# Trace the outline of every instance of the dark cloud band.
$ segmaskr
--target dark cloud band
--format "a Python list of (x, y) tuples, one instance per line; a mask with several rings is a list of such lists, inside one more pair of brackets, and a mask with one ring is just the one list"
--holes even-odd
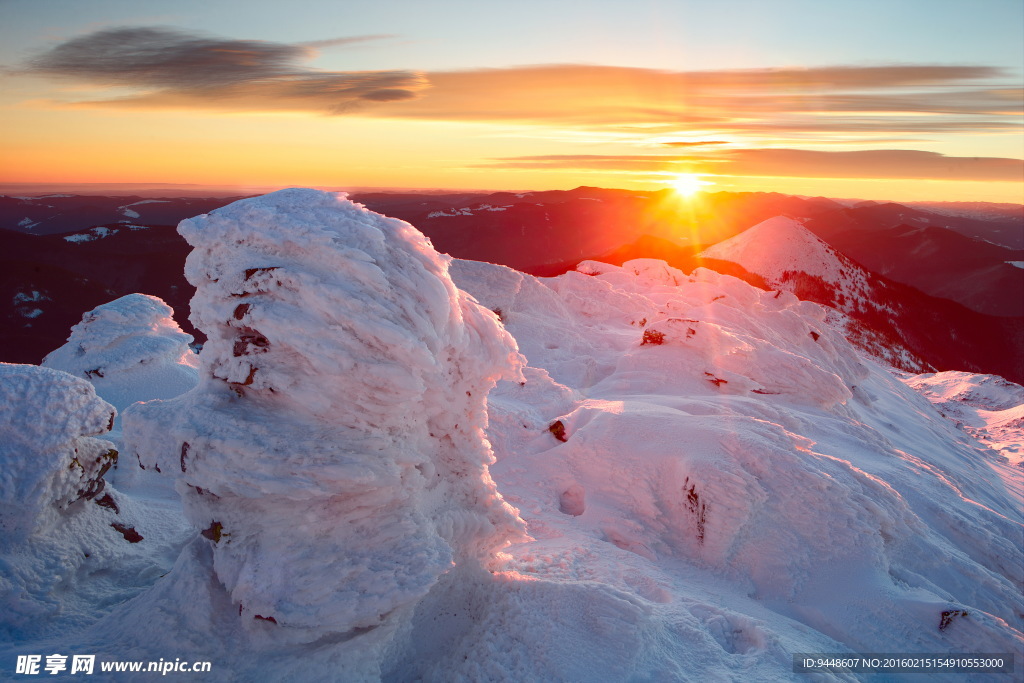
[(372, 72), (333, 72), (308, 69), (301, 64), (315, 55), (315, 48), (376, 40), (384, 36), (359, 36), (299, 45), (249, 40), (232, 40), (199, 36), (164, 28), (115, 28), (66, 41), (31, 61), (27, 71), (102, 85), (132, 86), (146, 91), (141, 94), (86, 104), (135, 107), (184, 106), (196, 108), (290, 109), (337, 113), (357, 102), (389, 102), (412, 99), (425, 84), (421, 75), (406, 71)]

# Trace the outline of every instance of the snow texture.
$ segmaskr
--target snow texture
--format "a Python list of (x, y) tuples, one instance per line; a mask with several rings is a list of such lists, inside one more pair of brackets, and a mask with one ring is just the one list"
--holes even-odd
[(785, 281), (787, 273), (802, 272), (820, 278), (844, 296), (857, 298), (863, 296), (868, 287), (866, 272), (808, 230), (801, 221), (783, 216), (778, 216), (766, 220), (727, 240), (706, 249), (701, 256), (738, 263), (751, 272), (759, 274), (771, 284), (776, 285)]
[(395, 629), (440, 577), (454, 566), (467, 573), (491, 565), (497, 552), (523, 533), (515, 511), (501, 500), (487, 471), (493, 456), (484, 435), (487, 393), (499, 377), (520, 378), (515, 343), (492, 314), (455, 288), (447, 274), (449, 259), (434, 252), (426, 239), (406, 223), (375, 214), (339, 195), (308, 190), (284, 190), (182, 222), (178, 229), (195, 249), (186, 263), (186, 276), (197, 288), (190, 319), (210, 336), (200, 355), (201, 379), (197, 388), (177, 399), (138, 404), (126, 414), (126, 439), (144, 466), (177, 476), (186, 514), (212, 544), (214, 569), (247, 629), (262, 632), (270, 623), (280, 639), (311, 641), (326, 636), (349, 638), (386, 623)]
[(96, 396), (92, 386), (65, 373), (29, 365), (0, 364), (0, 403), (4, 409), (0, 430), (0, 458), (4, 464), (0, 478), (0, 527), (4, 532), (3, 544), (22, 541), (34, 531), (54, 523), (59, 513), (64, 512), (78, 500), (92, 498), (104, 488), (103, 475), (116, 460), (117, 454), (112, 443), (94, 437), (110, 430), (115, 416), (114, 408)]
[[(127, 410), (124, 439), (151, 476), (175, 478), (184, 514), (201, 533), (183, 546), (168, 540), (175, 529), (148, 531), (131, 571), (149, 577), (145, 593), (122, 572), (120, 590), (89, 575), (67, 592), (50, 592), (53, 609), (90, 603), (94, 619), (68, 621), (59, 641), (43, 640), (23, 617), (5, 617), (12, 645), (0, 648), (0, 663), (29, 652), (96, 652), (101, 660), (175, 658), (213, 661), (218, 681), (575, 681), (806, 680), (791, 670), (793, 652), (1015, 653), (1024, 654), (1022, 469), (1012, 465), (1013, 426), (1024, 390), (999, 378), (950, 373), (910, 376), (885, 367), (850, 345), (824, 308), (784, 292), (765, 292), (701, 267), (688, 275), (660, 261), (639, 258), (620, 267), (590, 261), (557, 278), (536, 278), (499, 266), (441, 257), (414, 228), (323, 192), (291, 190), (237, 203), (179, 226), (194, 248), (186, 273), (197, 288), (192, 320), (211, 337), (201, 353), (200, 384), (177, 398), (139, 403)], [(47, 575), (39, 561), (17, 564), (26, 580)], [(172, 569), (159, 581), (170, 547), (182, 548)], [(928, 680), (963, 681), (961, 674), (935, 673)], [(44, 440), (49, 432), (38, 424), (25, 433)], [(59, 548), (81, 548), (66, 537)]]
[[(527, 386), (501, 384), (491, 399), (492, 439), (500, 459), (492, 470), (502, 493), (520, 509), (535, 542), (513, 546), (511, 568), (529, 577), (587, 576), (654, 603), (699, 603), (689, 615), (720, 615), (698, 588), (711, 575), (728, 578), (739, 591), (775, 614), (744, 621), (726, 616), (725, 636), (706, 622), (693, 628), (729, 651), (712, 674), (728, 678), (732, 654), (744, 654), (748, 665), (789, 668), (780, 653), (795, 621), (836, 642), (836, 651), (1021, 651), (1022, 512), (1001, 476), (999, 457), (940, 418), (888, 372), (861, 354), (825, 323), (826, 309), (784, 293), (762, 292), (735, 279), (699, 268), (689, 277), (659, 261), (637, 260), (620, 267), (584, 261), (577, 272), (544, 281), (496, 266), (458, 262), (453, 273), (457, 283), (500, 312), (529, 361)], [(662, 665), (711, 655), (696, 637), (687, 646), (661, 648)], [(942, 613), (956, 608), (970, 612), (970, 623), (939, 630)], [(658, 678), (660, 669), (628, 669), (607, 679)], [(683, 617), (671, 611), (643, 622), (656, 630)], [(727, 600), (748, 616), (759, 610)], [(644, 569), (628, 572), (629, 556)], [(670, 680), (697, 675), (685, 669)]]
[[(958, 428), (967, 432), (1002, 455), (1015, 467), (1024, 467), (1024, 387), (1008, 381), (999, 376), (947, 371), (908, 377), (904, 381), (934, 404), (943, 416), (952, 421)], [(1020, 502), (1024, 507), (1024, 498)]]
[(44, 358), (42, 366), (64, 371), (92, 382), (98, 394), (121, 412), (135, 401), (157, 398), (171, 398), (191, 389), (198, 381), (198, 359), (189, 347), (192, 337), (182, 331), (173, 318), (173, 310), (157, 297), (140, 294), (131, 294), (100, 306), (84, 314), (82, 321), (73, 327), (67, 343)]

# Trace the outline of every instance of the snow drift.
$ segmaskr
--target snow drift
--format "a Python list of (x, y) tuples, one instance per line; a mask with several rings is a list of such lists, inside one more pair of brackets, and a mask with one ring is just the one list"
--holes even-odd
[(213, 547), (214, 567), (246, 627), (259, 632), (269, 628), (281, 638), (308, 641), (332, 634), (346, 638), (403, 618), (445, 572), (490, 566), (496, 552), (523, 533), (515, 511), (502, 501), (487, 471), (492, 455), (484, 434), (487, 393), (499, 377), (520, 378), (516, 344), (492, 314), (454, 287), (447, 274), (448, 262), (409, 224), (375, 214), (332, 194), (308, 190), (283, 190), (183, 222), (178, 229), (195, 249), (187, 261), (186, 276), (198, 289), (192, 303), (192, 322), (210, 336), (200, 355), (201, 383), (178, 399), (139, 404), (126, 413), (126, 439), (143, 466), (177, 476), (186, 514)]

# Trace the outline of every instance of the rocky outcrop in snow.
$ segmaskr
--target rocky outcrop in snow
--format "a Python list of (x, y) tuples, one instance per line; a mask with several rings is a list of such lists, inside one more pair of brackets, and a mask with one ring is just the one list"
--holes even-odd
[(402, 619), (445, 572), (488, 566), (497, 551), (523, 532), (517, 514), (498, 495), (487, 468), (493, 458), (484, 434), (487, 394), (499, 377), (519, 378), (521, 361), (514, 342), (493, 315), (455, 287), (447, 274), (449, 258), (436, 253), (423, 235), (404, 222), (375, 214), (339, 195), (309, 190), (286, 190), (235, 204), (181, 223), (179, 230), (193, 247), (185, 273), (198, 290), (192, 302), (192, 322), (210, 336), (200, 355), (201, 384), (178, 399), (137, 404), (125, 416), (126, 440), (145, 466), (178, 476), (186, 514), (213, 547), (214, 568), (248, 629), (295, 640), (311, 640), (330, 634), (347, 638)]

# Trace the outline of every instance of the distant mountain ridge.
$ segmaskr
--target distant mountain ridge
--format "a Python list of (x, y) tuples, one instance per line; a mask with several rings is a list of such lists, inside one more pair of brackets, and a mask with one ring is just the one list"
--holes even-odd
[(864, 216), (845, 213), (837, 217), (810, 219), (805, 226), (837, 249), (871, 270), (899, 282), (913, 286), (931, 295), (957, 301), (974, 310), (992, 315), (1011, 316), (1024, 316), (1024, 270), (1011, 264), (1024, 259), (1024, 249), (1010, 249), (983, 239), (969, 237), (959, 231), (920, 222), (872, 223)]
[[(706, 247), (720, 242), (766, 219), (782, 215), (806, 220), (807, 228), (864, 267), (938, 297), (949, 298), (982, 313), (1007, 316), (1024, 316), (1024, 270), (1012, 264), (1024, 262), (1024, 206), (997, 204), (858, 202), (853, 205), (822, 197), (799, 197), (774, 193), (704, 193), (699, 200), (686, 202), (668, 190), (649, 192), (582, 187), (566, 191), (425, 194), (373, 192), (351, 195), (370, 209), (408, 221), (428, 235), (438, 249), (470, 259), (501, 263), (532, 274), (554, 274), (594, 255), (611, 252), (649, 235), (678, 244)], [(149, 226), (176, 225), (180, 220), (225, 206), (239, 197), (198, 197), (86, 196), (61, 194), (35, 197), (0, 196), (0, 229), (39, 235), (78, 233), (88, 228), (118, 224)]]
[(160, 225), (173, 225), (190, 216), (208, 212), (232, 202), (240, 197), (178, 197), (156, 198), (136, 196), (105, 196), (54, 194), (38, 196), (18, 196), (0, 195), (0, 229), (39, 235), (75, 233), (91, 227), (119, 223), (149, 226)]
[(709, 258), (734, 263), (746, 271), (762, 278), (769, 287), (792, 292), (800, 298), (823, 304), (838, 312), (833, 321), (843, 327), (852, 341), (898, 368), (913, 372), (925, 372), (948, 368), (958, 363), (969, 370), (985, 366), (990, 372), (1008, 377), (1024, 377), (1024, 362), (1019, 351), (1024, 340), (1024, 318), (982, 315), (950, 301), (933, 297), (864, 268), (808, 230), (799, 220), (776, 216), (700, 253), (697, 258)]
[[(913, 208), (872, 202), (851, 206), (825, 198), (804, 198), (772, 193), (712, 193), (689, 205), (667, 191), (649, 193), (582, 187), (569, 191), (425, 194), (373, 193), (352, 196), (372, 210), (409, 221), (428, 236), (439, 250), (464, 259), (498, 263), (538, 276), (556, 275), (589, 258), (619, 264), (633, 258), (660, 258), (688, 272), (700, 264), (766, 288), (777, 273), (762, 274), (765, 268), (709, 249), (701, 259), (695, 255), (707, 245), (724, 242), (766, 219), (787, 215), (804, 220), (806, 245), (824, 253), (831, 249), (850, 279), (840, 282), (805, 270), (786, 285), (804, 297), (832, 305), (856, 319), (844, 302), (862, 306), (859, 321), (868, 347), (897, 349), (887, 359), (905, 367), (927, 367), (918, 361), (946, 369), (969, 369), (1024, 379), (1007, 359), (1024, 357), (1024, 330), (1019, 317), (991, 318), (891, 281), (928, 284), (937, 277), (929, 264), (944, 264), (938, 279), (953, 283), (942, 291), (951, 299), (974, 301), (979, 308), (996, 307), (1005, 316), (1022, 303), (1014, 278), (1024, 277), (1024, 270), (1005, 262), (1024, 259), (1022, 254), (924, 221), (947, 219)], [(181, 274), (188, 248), (172, 227), (181, 219), (217, 209), (232, 198), (48, 197), (0, 197), (0, 317), (5, 326), (0, 348), (3, 360), (34, 363), (59, 345), (84, 311), (123, 295), (139, 291), (161, 297), (176, 309), (178, 322), (192, 334), (186, 313), (192, 290)], [(894, 327), (891, 312), (877, 302), (898, 299), (906, 317), (904, 331)], [(919, 335), (915, 360), (899, 351), (898, 335)], [(871, 272), (871, 294), (867, 296), (862, 272)], [(914, 250), (928, 250), (928, 259), (913, 258)], [(899, 222), (910, 217), (919, 228)], [(1005, 206), (994, 212), (1005, 217)]]

